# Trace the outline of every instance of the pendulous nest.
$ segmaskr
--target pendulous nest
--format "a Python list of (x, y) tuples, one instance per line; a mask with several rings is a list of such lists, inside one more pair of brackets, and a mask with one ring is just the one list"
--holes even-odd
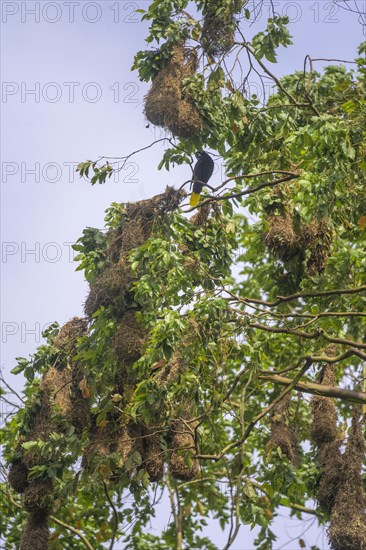
[(20, 545), (20, 550), (47, 550), (49, 535), (48, 520), (53, 504), (53, 481), (49, 478), (36, 479), (30, 482), (25, 489), (22, 496), (23, 506), (28, 513), (27, 522), (22, 534)]
[(59, 332), (54, 341), (54, 346), (62, 350), (66, 350), (70, 356), (76, 353), (76, 349), (77, 339), (85, 335), (87, 331), (87, 322), (84, 318), (74, 317), (69, 321), (62, 326)]
[[(94, 458), (100, 459), (104, 458), (108, 459), (113, 453), (118, 455), (118, 462), (116, 468), (109, 472), (111, 479), (117, 481), (124, 477), (133, 473), (137, 465), (133, 465), (132, 469), (127, 470), (125, 464), (130, 455), (137, 451), (142, 455), (143, 449), (141, 426), (120, 418), (117, 422), (110, 421), (106, 426), (98, 426), (94, 423), (91, 428), (89, 434), (89, 443), (86, 447), (82, 461), (82, 466), (87, 469), (92, 468)], [(101, 464), (99, 459), (98, 464)]]
[(73, 425), (77, 434), (81, 434), (83, 430), (89, 423), (89, 406), (87, 401), (83, 396), (79, 386), (83, 376), (82, 372), (73, 358), (77, 351), (76, 346), (78, 339), (87, 334), (87, 321), (82, 318), (75, 317), (63, 325), (53, 344), (62, 351), (61, 360), (45, 374), (41, 384), (41, 388), (45, 393), (49, 395), (52, 404), (65, 420)]
[(163, 127), (172, 132), (173, 135), (184, 138), (189, 138), (199, 134), (201, 130), (202, 122), (201, 116), (197, 108), (190, 97), (184, 97), (183, 90), (183, 79), (194, 74), (197, 69), (197, 55), (195, 50), (186, 49), (181, 45), (177, 45), (172, 48), (172, 53), (171, 57), (165, 66), (161, 69), (156, 77), (153, 81), (151, 88), (145, 98), (145, 114), (147, 118), (152, 124)]
[(328, 442), (322, 445), (317, 454), (317, 461), (322, 470), (322, 472), (317, 490), (317, 500), (321, 508), (329, 514), (333, 508), (335, 500), (341, 486), (343, 475), (343, 456), (340, 451), (341, 441), (335, 439), (334, 441)]
[(194, 457), (197, 451), (194, 436), (191, 425), (186, 422), (183, 419), (179, 419), (172, 422), (170, 430), (171, 446), (171, 451), (169, 459), (169, 471), (174, 478), (179, 480), (186, 481), (192, 480), (199, 472), (199, 463)]
[[(87, 424), (89, 417), (89, 411), (78, 386), (82, 376), (77, 365), (73, 358), (77, 350), (77, 340), (87, 333), (87, 324), (85, 319), (75, 317), (65, 324), (60, 330), (54, 341), (55, 348), (59, 350), (58, 359), (50, 369), (44, 374), (39, 388), (37, 409), (33, 413), (30, 432), (27, 436), (27, 441), (41, 439), (46, 442), (52, 432), (61, 432), (64, 428), (64, 421), (74, 424), (76, 431), (80, 433)], [(48, 524), (48, 517), (52, 507), (54, 496), (53, 481), (49, 478), (35, 478), (28, 482), (28, 469), (40, 465), (44, 465), (48, 459), (33, 451), (23, 452), (22, 459), (13, 462), (9, 474), (9, 482), (13, 488), (22, 494), (23, 507), (28, 513), (27, 523), (22, 534), (20, 546), (21, 550), (46, 550), (48, 546), (49, 533)], [(54, 414), (55, 412), (60, 418), (61, 424)]]
[(324, 219), (319, 221), (315, 220), (303, 228), (303, 241), (310, 252), (310, 256), (307, 262), (307, 268), (310, 275), (316, 275), (324, 272), (327, 260), (329, 255), (332, 239), (332, 235), (327, 223)]
[(201, 34), (201, 43), (205, 53), (214, 58), (225, 54), (231, 49), (235, 42), (236, 20), (234, 10), (233, 1), (230, 6), (225, 2), (226, 6), (221, 0), (211, 0), (206, 2), (206, 7), (204, 11), (204, 21)]
[[(128, 257), (132, 251), (146, 242), (153, 234), (159, 222), (167, 213), (178, 208), (186, 193), (168, 186), (165, 192), (150, 199), (126, 204), (119, 225), (109, 230), (107, 234), (107, 267), (93, 280), (86, 307), (89, 318), (101, 305), (110, 306), (118, 325), (111, 340), (111, 349), (118, 362), (118, 368), (114, 380), (115, 392), (121, 394), (124, 404), (136, 386), (136, 372), (131, 367), (143, 354), (147, 338), (146, 332), (136, 319), (137, 308), (133, 300), (132, 286), (139, 273), (132, 275)], [(113, 471), (109, 471), (108, 459), (102, 472), (116, 482), (134, 474), (140, 468), (146, 468), (152, 482), (162, 478), (164, 463), (164, 455), (160, 445), (160, 438), (144, 425), (131, 422), (128, 418), (110, 416), (97, 426), (94, 418), (89, 430), (89, 442), (85, 450), (82, 462), (84, 468), (91, 469), (110, 457)]]
[(103, 270), (94, 280), (84, 306), (85, 313), (90, 320), (96, 311), (102, 306), (106, 308), (112, 306), (115, 311), (122, 311), (125, 309), (129, 299), (129, 290), (133, 281), (130, 271), (123, 260)]
[(56, 411), (58, 411), (64, 418), (70, 422), (72, 421), (73, 402), (71, 394), (72, 374), (72, 369), (67, 367), (62, 370), (51, 367), (45, 374), (41, 383), (40, 388), (49, 399), (54, 406)]
[(143, 440), (143, 461), (142, 465), (149, 475), (150, 481), (155, 482), (160, 480), (163, 478), (164, 470), (164, 452), (161, 447), (160, 440), (160, 436), (158, 432), (151, 428), (149, 428)]
[(333, 550), (366, 550), (366, 496), (363, 490), (363, 482), (361, 472), (365, 454), (365, 442), (364, 435), (359, 418), (359, 413), (356, 406), (353, 417), (346, 449), (344, 456), (344, 462), (342, 472), (342, 482), (334, 502), (328, 534), (330, 543)]
[(136, 450), (140, 453), (142, 448), (141, 431), (141, 427), (138, 425), (130, 422), (130, 423), (122, 425), (118, 433), (116, 440), (115, 448), (115, 452), (119, 455), (121, 463), (125, 463), (126, 459)]
[(121, 225), (108, 230), (106, 238), (108, 244), (106, 252), (107, 265), (94, 279), (90, 287), (90, 291), (83, 308), (89, 320), (91, 320), (95, 312), (102, 306), (106, 308), (111, 307), (115, 316), (119, 317), (129, 309), (133, 300), (132, 287), (137, 278), (132, 274), (128, 259), (130, 252), (144, 243), (153, 234), (155, 223), (165, 212), (175, 210), (187, 193), (167, 186), (165, 192), (150, 199), (126, 204)]
[(295, 431), (294, 426), (290, 425), (289, 411), (290, 403), (290, 394), (287, 394), (277, 405), (274, 409), (271, 419), (271, 432), (270, 437), (266, 444), (266, 454), (273, 448), (277, 449), (279, 447), (284, 455), (295, 465), (298, 463), (298, 444)]
[(11, 486), (16, 492), (20, 493), (24, 492), (28, 485), (28, 473), (29, 471), (27, 467), (21, 460), (17, 459), (18, 460), (13, 461), (10, 468), (8, 476), (8, 481)]
[(269, 228), (265, 236), (265, 240), (268, 247), (277, 258), (283, 261), (287, 261), (297, 255), (301, 250), (299, 238), (294, 227), (292, 215), (286, 210), (282, 213), (276, 213), (268, 215), (268, 220)]
[(291, 206), (291, 192), (287, 187), (282, 190), (274, 188), (272, 196), (272, 203), (265, 208), (267, 215), (268, 229), (264, 236), (265, 242), (268, 248), (276, 258), (284, 262), (294, 259), (301, 265), (306, 264), (307, 273), (311, 276), (318, 275), (324, 272), (329, 255), (332, 241), (332, 233), (330, 227), (325, 219), (315, 219), (310, 223), (306, 224), (302, 223), (295, 211)]
[[(311, 437), (317, 448), (317, 461), (321, 469), (321, 475), (317, 491), (317, 499), (321, 507), (328, 513), (332, 510), (334, 503), (342, 481), (342, 473), (343, 457), (340, 451), (341, 442), (338, 438), (339, 431), (337, 425), (337, 414), (333, 399), (328, 397), (314, 396), (311, 401), (312, 413)], [(336, 383), (336, 378), (333, 365), (328, 363), (321, 371), (319, 380), (322, 385), (330, 385), (334, 386)], [(327, 348), (326, 353), (330, 356), (336, 355), (336, 347), (332, 345)]]
[(23, 501), (23, 507), (31, 514), (37, 514), (41, 516), (48, 515), (52, 506), (53, 496), (53, 484), (51, 478), (40, 478), (32, 481), (25, 490), (22, 497)]
[(136, 314), (134, 310), (129, 310), (124, 315), (121, 320), (119, 327), (114, 336), (112, 346), (114, 353), (119, 360), (125, 365), (131, 365), (141, 357), (146, 340), (146, 333), (136, 319)]
[(50, 535), (48, 525), (48, 516), (29, 515), (27, 522), (20, 541), (20, 550), (48, 550), (49, 546), (48, 547), (49, 535)]
[(183, 359), (180, 355), (174, 354), (168, 363), (158, 370), (157, 374), (155, 374), (154, 379), (157, 383), (160, 386), (164, 385), (168, 386), (178, 381), (181, 374), (183, 373), (187, 366)]
[[(315, 444), (320, 447), (326, 443), (336, 440), (338, 434), (337, 419), (337, 413), (333, 399), (320, 396), (314, 396), (311, 401), (313, 420), (311, 430), (311, 437)], [(320, 383), (324, 385), (336, 386), (336, 379), (333, 366), (329, 364), (321, 370)]]

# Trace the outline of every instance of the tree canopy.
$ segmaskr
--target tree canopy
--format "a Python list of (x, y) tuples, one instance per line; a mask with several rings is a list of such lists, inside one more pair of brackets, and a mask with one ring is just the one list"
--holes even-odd
[[(358, 58), (348, 63), (328, 64), (321, 73), (309, 55), (298, 72), (278, 79), (268, 65), (275, 62), (278, 48), (292, 45), (287, 18), (273, 14), (264, 30), (248, 41), (245, 34), (250, 13), (243, 0), (197, 1), (153, 0), (140, 16), (150, 24), (146, 50), (137, 52), (133, 65), (141, 80), (152, 83), (145, 104), (146, 119), (165, 130), (166, 148), (158, 168), (173, 171), (176, 164), (194, 164), (194, 152), (205, 150), (226, 169), (219, 186), (206, 188), (196, 209), (188, 206), (189, 182), (137, 203), (113, 203), (106, 212), (104, 229), (86, 228), (75, 245), (79, 266), (90, 286), (84, 318), (73, 318), (61, 328), (56, 322), (44, 334), (45, 341), (30, 358), (18, 358), (13, 373), (25, 375), (24, 404), (0, 431), (8, 470), (1, 485), (1, 530), (7, 540), (5, 548), (42, 549), (106, 548), (147, 549), (217, 548), (214, 538), (201, 534), (209, 519), (227, 533), (227, 547), (245, 547), (240, 526), (260, 526), (254, 547), (270, 550), (276, 538), (272, 526), (281, 505), (300, 519), (311, 513), (327, 528), (332, 550), (366, 550), (365, 441), (366, 280), (365, 43), (360, 45)], [(112, 159), (80, 162), (78, 172), (93, 183), (105, 183), (117, 168)], [(272, 80), (275, 91), (263, 102), (247, 91), (252, 75)], [(153, 534), (148, 527), (166, 494), (172, 510), (163, 531)], [(4, 398), (11, 399), (11, 388), (1, 390)]]

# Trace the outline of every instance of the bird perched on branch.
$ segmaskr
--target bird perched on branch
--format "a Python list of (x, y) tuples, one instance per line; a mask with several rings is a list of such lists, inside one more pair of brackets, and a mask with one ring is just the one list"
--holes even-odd
[(192, 193), (190, 199), (190, 206), (196, 206), (200, 200), (200, 196), (203, 186), (208, 182), (212, 175), (214, 168), (214, 162), (210, 155), (204, 151), (198, 152), (196, 154), (197, 161), (194, 167), (192, 179), (193, 183), (193, 188)]

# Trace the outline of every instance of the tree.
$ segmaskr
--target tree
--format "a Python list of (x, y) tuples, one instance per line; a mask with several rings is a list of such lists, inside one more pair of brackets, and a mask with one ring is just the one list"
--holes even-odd
[[(329, 65), (321, 75), (315, 69), (315, 60), (307, 56), (304, 70), (278, 80), (266, 64), (276, 61), (276, 48), (291, 44), (286, 18), (272, 15), (265, 30), (247, 42), (244, 28), (250, 15), (243, 1), (195, 2), (199, 15), (189, 15), (186, 0), (153, 0), (141, 16), (151, 22), (147, 42), (156, 44), (156, 48), (138, 52), (133, 65), (142, 80), (153, 82), (144, 107), (149, 122), (166, 128), (168, 145), (159, 167), (170, 170), (175, 164), (192, 163), (194, 151), (208, 149), (225, 163), (225, 180), (205, 194), (192, 214), (187, 204), (187, 184), (134, 204), (112, 204), (106, 213), (104, 230), (87, 228), (74, 247), (90, 288), (84, 319), (74, 318), (61, 328), (55, 323), (44, 333), (45, 341), (30, 359), (19, 358), (13, 373), (25, 373), (24, 405), (0, 431), (9, 473), (1, 488), (3, 516), (1, 526), (9, 547), (38, 550), (46, 548), (113, 548), (117, 540), (127, 548), (216, 548), (214, 542), (199, 534), (210, 515), (229, 533), (226, 548), (240, 543), (240, 525), (261, 526), (255, 547), (270, 549), (275, 538), (271, 525), (279, 506), (287, 506), (299, 518), (310, 512), (322, 523), (329, 522), (329, 541), (334, 550), (366, 549), (365, 485), (362, 476), (365, 460), (364, 423), (366, 396), (364, 388), (366, 259), (365, 164), (365, 43), (350, 71), (343, 65)], [(107, 158), (79, 163), (78, 172), (95, 183), (104, 183), (117, 167)], [(277, 89), (264, 105), (245, 91), (252, 71), (271, 77)], [(164, 532), (156, 536), (145, 529), (163, 493), (170, 498), (172, 515)], [(248, 74), (241, 74), (241, 58), (250, 64)]]

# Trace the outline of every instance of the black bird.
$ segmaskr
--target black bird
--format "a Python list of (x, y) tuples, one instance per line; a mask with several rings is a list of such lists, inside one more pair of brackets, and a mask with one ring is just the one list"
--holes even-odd
[(203, 186), (208, 182), (212, 175), (214, 168), (214, 162), (210, 155), (204, 151), (196, 153), (196, 158), (198, 159), (194, 167), (192, 179), (193, 183), (193, 190), (190, 199), (190, 206), (196, 206), (200, 200), (200, 196)]

